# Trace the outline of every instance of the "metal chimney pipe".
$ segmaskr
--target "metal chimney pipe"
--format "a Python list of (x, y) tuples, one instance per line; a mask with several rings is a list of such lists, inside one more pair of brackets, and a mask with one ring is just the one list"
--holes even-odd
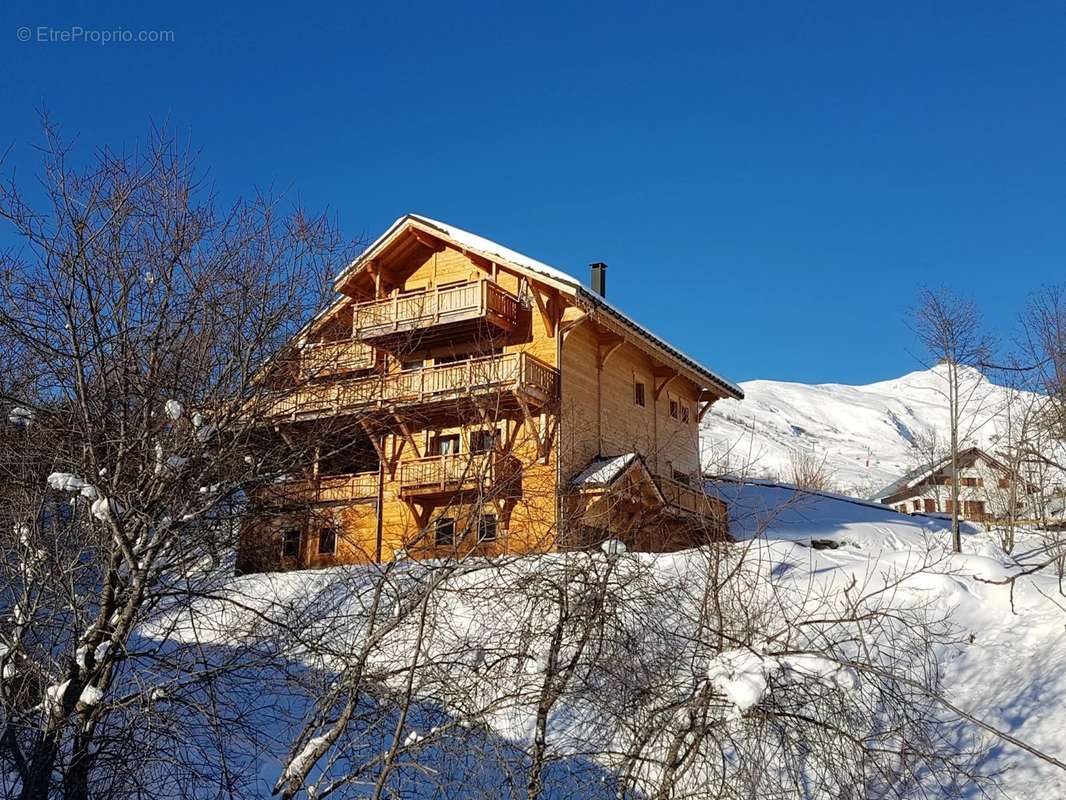
[(602, 262), (595, 262), (590, 265), (591, 269), (591, 285), (592, 291), (598, 294), (602, 297), (606, 297), (606, 275), (607, 265)]

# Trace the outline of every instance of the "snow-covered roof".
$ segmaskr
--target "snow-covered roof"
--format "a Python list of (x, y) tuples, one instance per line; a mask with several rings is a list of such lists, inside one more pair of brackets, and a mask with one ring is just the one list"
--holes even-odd
[(744, 398), (744, 392), (738, 385), (722, 377), (653, 333), (599, 295), (584, 287), (578, 279), (567, 273), (481, 236), (434, 219), (411, 213), (399, 218), (360, 255), (338, 275), (336, 281), (338, 285), (347, 277), (360, 269), (368, 258), (402, 229), (408, 222), (413, 221), (437, 231), (444, 238), (491, 261), (500, 261), (537, 274), (560, 286), (569, 290), (586, 303), (604, 310), (629, 327), (737, 399)]
[(608, 486), (624, 473), (635, 460), (639, 459), (639, 455), (633, 452), (613, 457), (598, 457), (594, 459), (579, 473), (572, 479), (571, 484), (577, 488), (594, 488)]

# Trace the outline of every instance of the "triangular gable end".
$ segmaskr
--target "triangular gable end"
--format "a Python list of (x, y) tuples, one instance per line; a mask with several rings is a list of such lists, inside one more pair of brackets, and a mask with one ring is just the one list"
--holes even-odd
[(435, 253), (446, 251), (460, 256), (474, 269), (485, 275), (497, 276), (499, 267), (511, 273), (573, 295), (575, 291), (573, 287), (553, 276), (522, 263), (523, 258), (517, 254), (495, 252), (503, 249), (468, 233), (463, 239), (452, 236), (449, 231), (415, 215), (408, 215), (398, 220), (336, 278), (335, 287), (338, 292), (361, 299), (372, 297), (409, 276), (417, 266)]

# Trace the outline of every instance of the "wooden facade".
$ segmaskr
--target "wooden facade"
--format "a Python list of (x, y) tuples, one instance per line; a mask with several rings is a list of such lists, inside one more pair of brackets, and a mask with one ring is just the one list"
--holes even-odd
[[(690, 545), (704, 536), (726, 536), (724, 505), (702, 492), (697, 424), (717, 398), (742, 396), (740, 390), (671, 348), (566, 275), (471, 234), (411, 214), (399, 220), (337, 279), (338, 300), (292, 344), (298, 367), (281, 371), (262, 422), (287, 436), (321, 436), (320, 456), (303, 473), (256, 494), (237, 558), (242, 570), (309, 567), (394, 559), (399, 552), (419, 557), (536, 552), (595, 544), (597, 539), (624, 538), (631, 546), (656, 550)], [(592, 463), (624, 454), (639, 455), (639, 466), (611, 485), (584, 486), (577, 480)]]

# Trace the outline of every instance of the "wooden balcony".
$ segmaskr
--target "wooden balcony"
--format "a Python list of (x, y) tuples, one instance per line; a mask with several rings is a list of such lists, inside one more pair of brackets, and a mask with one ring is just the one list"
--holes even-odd
[(473, 491), (491, 492), (495, 488), (499, 488), (515, 476), (515, 461), (498, 452), (461, 453), (432, 456), (401, 463), (398, 477), (401, 498), (416, 498), (441, 497), (460, 492)]
[(654, 479), (671, 510), (675, 510), (702, 517), (717, 519), (722, 516), (726, 505), (718, 498), (709, 496), (701, 487), (693, 487), (684, 483), (665, 477), (658, 477)]
[(311, 419), (325, 416), (364, 413), (376, 410), (422, 406), (427, 413), (452, 410), (458, 412), (480, 399), (494, 408), (507, 407), (521, 400), (533, 408), (542, 406), (556, 397), (559, 371), (525, 352), (511, 353), (461, 361), (417, 370), (376, 375), (350, 380), (325, 383), (306, 383), (279, 398), (269, 413), (270, 418)]
[(375, 349), (368, 345), (354, 340), (345, 341), (310, 343), (301, 348), (300, 355), (299, 372), (300, 378), (304, 380), (350, 373), (371, 368), (375, 365)]
[(422, 346), (440, 341), (486, 338), (513, 331), (517, 323), (519, 306), (517, 298), (492, 281), (483, 279), (470, 282), (355, 304), (353, 308), (353, 337), (385, 348), (403, 349), (402, 344)]
[(339, 475), (321, 476), (313, 480), (303, 479), (273, 484), (260, 490), (260, 498), (273, 504), (285, 505), (329, 503), (342, 503), (376, 499), (377, 494), (378, 472), (369, 472)]

